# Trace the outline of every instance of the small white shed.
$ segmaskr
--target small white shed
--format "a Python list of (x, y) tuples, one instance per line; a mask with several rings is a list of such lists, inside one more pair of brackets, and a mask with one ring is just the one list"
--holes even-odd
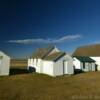
[(35, 72), (47, 74), (51, 76), (58, 76), (66, 74), (74, 74), (73, 61), (72, 57), (68, 54), (67, 54), (64, 52), (62, 52), (55, 47), (51, 47), (53, 48), (41, 48), (34, 53), (30, 59), (28, 59), (28, 68), (26, 69), (33, 71), (37, 71)]
[(6, 55), (6, 54), (1, 51), (0, 52), (0, 76), (7, 75), (9, 75), (10, 63), (10, 57)]
[(75, 57), (73, 58), (73, 62), (75, 69), (75, 70), (79, 71), (80, 70), (84, 72), (93, 71), (97, 70), (96, 69), (95, 61), (92, 59), (88, 57)]
[(91, 44), (93, 45), (88, 45), (79, 47), (74, 51), (73, 56), (82, 56), (80, 57), (84, 56), (89, 57), (95, 61), (96, 65), (96, 70), (100, 71), (100, 51), (99, 53), (100, 49), (100, 44)]
[(68, 74), (74, 74), (73, 61), (72, 57), (69, 55), (63, 52), (57, 52), (59, 53), (55, 53), (46, 57), (45, 58), (43, 61), (43, 73), (50, 74), (48, 75), (54, 76), (58, 76)]

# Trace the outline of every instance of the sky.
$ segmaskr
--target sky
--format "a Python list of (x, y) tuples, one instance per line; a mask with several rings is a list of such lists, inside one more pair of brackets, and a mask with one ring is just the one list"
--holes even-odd
[(5, 52), (10, 56), (13, 58), (24, 58), (28, 57), (38, 48), (51, 46), (55, 45), (57, 47), (61, 50), (69, 53), (73, 53), (73, 52), (77, 47), (90, 44), (100, 43), (100, 0), (0, 0), (0, 46), (0, 50)]

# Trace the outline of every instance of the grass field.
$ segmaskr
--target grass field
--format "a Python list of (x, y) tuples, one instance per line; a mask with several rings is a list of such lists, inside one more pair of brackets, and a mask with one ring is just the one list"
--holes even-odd
[[(17, 73), (17, 75), (14, 71), (15, 74), (8, 76), (6, 76), (0, 77), (0, 100), (87, 100), (100, 100), (100, 72), (91, 72), (74, 75), (70, 76), (66, 75), (67, 76), (54, 77), (50, 77), (46, 75), (33, 73), (25, 73), (27, 72), (21, 73)], [(20, 70), (20, 68), (19, 66), (17, 70)], [(25, 72), (25, 69), (24, 70)]]
[(11, 68), (21, 68), (19, 69), (23, 68), (21, 69), (26, 68), (28, 61), (27, 59), (11, 59), (10, 66), (11, 64)]
[(10, 66), (10, 75), (22, 74), (27, 73), (28, 73), (26, 69), (27, 69), (27, 63), (28, 63), (26, 59), (11, 59)]
[(87, 99), (92, 100), (100, 100), (100, 72), (90, 72), (88, 73), (84, 73), (79, 75), (69, 76), (63, 76), (54, 78), (44, 75), (33, 73), (35, 74), (23, 74), (15, 75), (4, 77), (0, 77), (0, 100), (83, 100)]

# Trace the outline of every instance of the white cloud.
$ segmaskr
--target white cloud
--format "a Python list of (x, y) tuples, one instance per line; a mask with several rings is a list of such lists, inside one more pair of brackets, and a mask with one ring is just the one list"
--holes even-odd
[(70, 35), (64, 36), (60, 38), (56, 39), (44, 39), (40, 38), (36, 39), (30, 39), (16, 40), (10, 40), (7, 42), (12, 43), (22, 44), (26, 44), (39, 43), (59, 43), (67, 41), (75, 40), (81, 38), (82, 36), (77, 34), (75, 35)]

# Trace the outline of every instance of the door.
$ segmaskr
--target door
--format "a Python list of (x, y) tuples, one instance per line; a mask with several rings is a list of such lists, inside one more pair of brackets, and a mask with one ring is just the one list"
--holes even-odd
[(29, 72), (31, 72), (29, 73), (36, 72), (36, 68), (34, 67), (29, 66)]
[(92, 63), (88, 63), (89, 71), (92, 71)]
[(0, 61), (0, 75), (1, 73), (1, 66), (2, 68), (1, 63), (1, 58)]
[(67, 74), (68, 73), (67, 64), (68, 62), (67, 61), (63, 61), (63, 74)]

